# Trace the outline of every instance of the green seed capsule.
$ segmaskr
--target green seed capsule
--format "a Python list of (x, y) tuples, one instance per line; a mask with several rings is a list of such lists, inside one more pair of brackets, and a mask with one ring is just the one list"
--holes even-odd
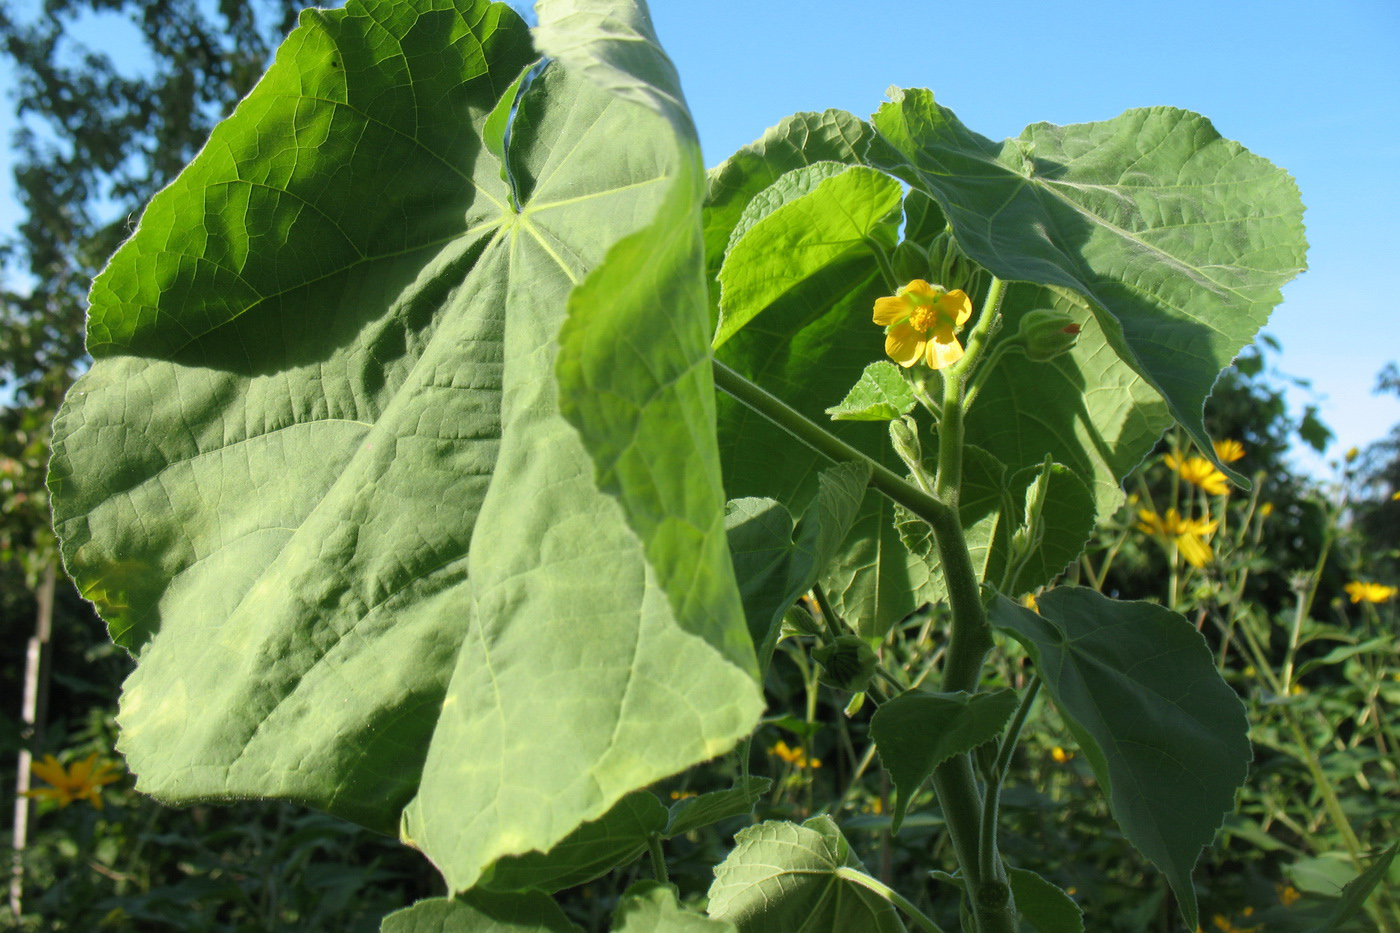
[(823, 668), (819, 682), (836, 689), (857, 692), (863, 691), (874, 677), (879, 662), (874, 652), (864, 640), (855, 635), (843, 635), (830, 644), (812, 651), (812, 656)]

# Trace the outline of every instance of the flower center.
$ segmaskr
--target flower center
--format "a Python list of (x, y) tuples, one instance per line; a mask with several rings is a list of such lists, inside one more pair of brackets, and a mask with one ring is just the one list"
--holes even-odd
[(939, 317), (936, 308), (919, 306), (913, 309), (909, 319), (911, 326), (922, 333), (926, 332), (937, 323)]

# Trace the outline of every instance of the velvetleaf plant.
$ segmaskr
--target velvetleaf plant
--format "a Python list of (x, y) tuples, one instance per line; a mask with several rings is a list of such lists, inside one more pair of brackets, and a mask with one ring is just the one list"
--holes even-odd
[[(747, 775), (748, 738), (764, 709), (762, 683), (780, 637), (795, 638), (823, 664), (825, 682), (878, 703), (869, 729), (897, 791), (896, 824), (931, 779), (957, 860), (928, 867), (962, 892), (967, 930), (1084, 929), (1078, 906), (1050, 882), (1005, 862), (997, 848), (997, 805), (1021, 723), (1041, 690), (1068, 721), (1126, 836), (1167, 875), (1188, 927), (1198, 924), (1190, 870), (1229, 810), (1250, 758), (1243, 710), (1193, 626), (1169, 610), (1062, 585), (1021, 606), (1079, 555), (1095, 520), (1122, 504), (1121, 480), (1174, 422), (1208, 450), (1201, 409), (1217, 375), (1254, 336), (1305, 261), (1300, 200), (1288, 174), (1216, 133), (1203, 116), (1160, 106), (1077, 127), (1039, 124), (1000, 144), (975, 134), (924, 90), (896, 90), (867, 122), (841, 111), (795, 114), (706, 174), (677, 76), (638, 1), (541, 0), (534, 31), (506, 6), (473, 0), (351, 0), (342, 11), (307, 10), (262, 80), (172, 185), (157, 195), (92, 289), (87, 345), (94, 360), (57, 417), (50, 485), (67, 569), (138, 664), (120, 698), (121, 749), (142, 790), (171, 803), (258, 796), (296, 801), (401, 837), (435, 863), (452, 893), (387, 917), (384, 930), (574, 930), (550, 895), (651, 853), (663, 883), (666, 839), (751, 811), (767, 782)], [(618, 905), (613, 930), (939, 930), (938, 924), (865, 871), (835, 812), (798, 824), (771, 820), (740, 832), (700, 915), (656, 881), (633, 886)], [(940, 601), (951, 608), (935, 690), (879, 665), (880, 642), (911, 611)], [(739, 784), (665, 807), (650, 785), (717, 756), (740, 754)], [(987, 657), (1014, 642), (1033, 660), (1036, 678), (1020, 692), (983, 686)], [(821, 623), (784, 625), (808, 591), (822, 604)]]

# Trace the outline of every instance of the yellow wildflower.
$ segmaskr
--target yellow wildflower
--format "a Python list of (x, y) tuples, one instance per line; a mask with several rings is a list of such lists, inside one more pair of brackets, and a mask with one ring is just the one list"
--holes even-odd
[(806, 757), (804, 749), (800, 746), (790, 747), (780, 739), (770, 750), (770, 754), (775, 755), (787, 763), (800, 768), (810, 767), (815, 769), (821, 766), (820, 759)]
[(1034, 612), (1039, 612), (1036, 594), (1029, 593), (1020, 598), (1020, 604), (1025, 608), (1029, 609)]
[(971, 299), (961, 290), (946, 291), (921, 279), (916, 279), (898, 289), (895, 296), (878, 298), (874, 305), (873, 319), (876, 324), (887, 327), (885, 347), (887, 354), (903, 367), (913, 367), (922, 357), (931, 369), (941, 369), (954, 363), (962, 357), (964, 351), (955, 334), (967, 322), (972, 312)]
[(1225, 475), (1203, 457), (1193, 456), (1183, 460), (1169, 453), (1163, 461), (1184, 480), (1201, 488), (1211, 495), (1223, 495), (1229, 493), (1229, 482)]
[(1061, 764), (1065, 764), (1074, 757), (1073, 752), (1068, 752), (1063, 748), (1059, 746), (1054, 746), (1051, 751), (1051, 756), (1056, 763)]
[(672, 790), (669, 797), (673, 800), (681, 800), (693, 798), (697, 796), (697, 792), (690, 790)]
[(1175, 508), (1167, 510), (1165, 516), (1160, 516), (1149, 510), (1139, 509), (1139, 530), (1164, 540), (1175, 540), (1182, 557), (1195, 568), (1202, 568), (1213, 559), (1213, 552), (1205, 538), (1216, 530), (1217, 522), (1200, 519), (1182, 518)]
[(1383, 603), (1394, 597), (1400, 591), (1395, 587), (1371, 582), (1359, 581), (1351, 581), (1344, 586), (1344, 590), (1350, 597), (1352, 603), (1359, 603), (1363, 601), (1374, 603)]
[(42, 761), (31, 764), (32, 773), (52, 786), (26, 791), (23, 796), (53, 800), (63, 807), (76, 800), (87, 800), (97, 809), (104, 808), (100, 792), (101, 786), (117, 781), (121, 777), (112, 765), (105, 763), (97, 765), (98, 753), (93, 753), (83, 760), (75, 763), (67, 769), (52, 755), (45, 755)]
[(1281, 885), (1277, 887), (1280, 902), (1286, 907), (1290, 907), (1303, 896), (1297, 889), (1290, 885)]
[(1260, 505), (1258, 509), (1258, 513), (1261, 519), (1266, 519), (1271, 516), (1274, 510), (1273, 503), (1265, 502)]
[(1243, 446), (1239, 441), (1231, 439), (1213, 441), (1212, 445), (1217, 458), (1222, 462), (1231, 463), (1241, 459), (1245, 456), (1246, 452)]
[(1393, 493), (1391, 497), (1392, 501), (1400, 501), (1400, 491), (1396, 491), (1398, 492)]

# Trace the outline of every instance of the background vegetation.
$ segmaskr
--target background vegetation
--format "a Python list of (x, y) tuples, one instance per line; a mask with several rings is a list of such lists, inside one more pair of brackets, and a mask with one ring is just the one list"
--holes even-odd
[[(41, 796), (17, 845), (23, 884), (12, 887), (10, 923), (35, 930), (375, 930), (386, 912), (443, 889), (428, 862), (396, 842), (307, 810), (259, 803), (171, 810), (134, 793), (115, 753), (114, 700), (132, 665), (56, 567), (42, 478), (48, 454), (47, 424), (83, 360), (82, 329), (87, 284), (148, 199), (189, 159), (215, 121), (253, 84), (300, 2), (225, 0), (216, 8), (186, 0), (59, 0), (31, 23), (0, 4), (0, 40), (19, 77), (17, 107), (27, 120), (16, 141), (15, 177), (27, 218), (15, 237), (0, 244), (11, 277), (0, 295), (0, 490), (0, 665), (6, 698), (0, 712), (0, 771), (7, 800), (31, 758), (54, 754), (68, 767), (93, 755), (115, 777), (88, 800)], [(1256, 477), (1253, 491), (1215, 492), (1169, 466), (1192, 455), (1170, 436), (1128, 481), (1136, 499), (1104, 525), (1070, 577), (1110, 594), (1148, 595), (1196, 620), (1250, 711), (1256, 760), (1238, 810), (1197, 872), (1204, 914), (1215, 930), (1298, 929), (1400, 829), (1395, 714), (1400, 695), (1396, 584), (1400, 576), (1400, 429), (1372, 448), (1339, 457), (1335, 478), (1322, 482), (1290, 472), (1285, 454), (1297, 442), (1325, 448), (1328, 433), (1313, 415), (1290, 419), (1266, 347), (1241, 358), (1218, 385), (1207, 414), (1212, 436), (1240, 441), (1239, 469)], [(844, 696), (820, 686), (802, 651), (788, 651), (769, 676), (769, 717), (753, 742), (751, 768), (774, 782), (754, 817), (802, 819), (817, 800), (839, 800), (839, 822), (861, 848), (873, 873), (902, 890), (924, 892), (919, 905), (954, 926), (957, 902), (921, 878), (928, 843), (941, 824), (926, 808), (889, 835), (890, 785), (868, 753), (868, 713), (843, 716)], [(1006, 790), (1007, 856), (1065, 887), (1124, 930), (1169, 930), (1166, 885), (1121, 837), (1063, 725), (1043, 701), (1033, 714), (1017, 769), (1025, 781)], [(97, 10), (138, 23), (155, 60), (135, 77), (72, 39), (73, 23)], [(745, 818), (672, 841), (672, 879), (688, 897), (703, 897), (714, 865)], [(569, 911), (588, 928), (604, 926), (617, 897), (646, 867), (642, 864), (564, 894)], [(939, 656), (926, 637), (938, 607), (926, 607), (900, 625), (885, 650), (915, 672)], [(664, 800), (731, 785), (735, 776), (717, 763), (657, 787)], [(1156, 534), (1172, 508), (1190, 519), (1212, 558), (1196, 567), (1178, 534)], [(1354, 929), (1400, 929), (1400, 905), (1383, 892)], [(25, 680), (46, 681), (47, 704), (26, 721), (21, 702)], [(1400, 392), (1400, 370), (1381, 373), (1378, 391)], [(1017, 685), (1025, 672), (1011, 662), (998, 675)], [(1066, 840), (1049, 863), (1041, 837)]]

